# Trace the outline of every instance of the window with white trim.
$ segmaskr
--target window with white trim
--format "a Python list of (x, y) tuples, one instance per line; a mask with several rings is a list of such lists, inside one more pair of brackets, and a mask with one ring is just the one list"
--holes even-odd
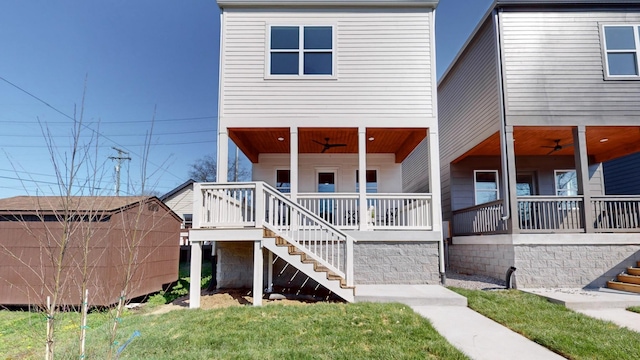
[(555, 180), (556, 196), (578, 196), (578, 191), (577, 175), (575, 170), (555, 170)]
[(282, 193), (290, 193), (291, 191), (290, 174), (290, 170), (276, 170), (276, 189), (280, 191)]
[(268, 75), (276, 75), (316, 76), (321, 75), (330, 76), (334, 74), (334, 51), (333, 26), (269, 26), (270, 38), (268, 64), (269, 68)]
[[(377, 193), (378, 188), (377, 175), (377, 170), (366, 170), (366, 193)], [(359, 170), (356, 170), (356, 192), (358, 193), (360, 188), (359, 187)]]
[(607, 77), (612, 78), (636, 78), (640, 79), (640, 67), (639, 63), (640, 57), (640, 25), (605, 25), (603, 28), (603, 42), (605, 51), (605, 64)]
[(494, 201), (499, 199), (499, 195), (498, 170), (474, 170), (474, 181), (475, 203), (476, 205)]

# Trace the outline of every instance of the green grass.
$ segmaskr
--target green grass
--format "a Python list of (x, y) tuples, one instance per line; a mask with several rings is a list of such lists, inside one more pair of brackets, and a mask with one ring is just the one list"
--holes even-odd
[(470, 308), (513, 330), (561, 355), (571, 359), (609, 359), (613, 360), (630, 359), (640, 359), (640, 334), (618, 326), (612, 323), (595, 319), (568, 309), (561, 305), (550, 303), (545, 299), (538, 296), (521, 292), (516, 290), (502, 291), (477, 291), (455, 288), (451, 289), (466, 297)]
[[(153, 306), (169, 303), (180, 297), (185, 296), (188, 294), (190, 283), (190, 264), (187, 262), (182, 262), (179, 266), (179, 275), (177, 283), (166, 291), (162, 291), (157, 294), (150, 296), (148, 300), (148, 303)], [(201, 282), (201, 288), (207, 288), (212, 278), (212, 273), (211, 262), (207, 261), (202, 263)]]
[(640, 313), (640, 307), (636, 306), (637, 307), (629, 307), (627, 310), (638, 313)]
[[(464, 355), (454, 348), (432, 328), (429, 322), (404, 305), (388, 304), (357, 303), (353, 304), (320, 304), (295, 306), (271, 305), (260, 307), (246, 306), (212, 310), (177, 310), (161, 315), (129, 314), (122, 319), (118, 346), (123, 344), (134, 331), (139, 330), (142, 336), (132, 341), (122, 353), (119, 359), (342, 359), (467, 359)], [(35, 359), (42, 358), (44, 322), (41, 315), (22, 312), (0, 311), (0, 353), (10, 359)], [(88, 338), (89, 358), (101, 359), (105, 353), (107, 316), (103, 313), (90, 314)], [(58, 359), (78, 358), (74, 338), (77, 328), (68, 321), (59, 326)], [(72, 318), (78, 314), (66, 314)]]

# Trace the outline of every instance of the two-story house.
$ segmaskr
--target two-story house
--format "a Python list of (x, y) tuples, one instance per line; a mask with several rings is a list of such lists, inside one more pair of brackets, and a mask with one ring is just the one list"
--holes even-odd
[(607, 194), (601, 163), (640, 151), (640, 1), (498, 0), (488, 12), (440, 80), (438, 87), (444, 220), (451, 221), (453, 238), (448, 253), (451, 268), (468, 273), (480, 273), (502, 278), (511, 266), (515, 267), (518, 286), (601, 287), (640, 259), (640, 196)]
[[(216, 274), (219, 287), (253, 287), (254, 304), (260, 304), (264, 289), (307, 287), (353, 302), (359, 284), (437, 284), (444, 272), (441, 219), (438, 129), (436, 101), (434, 30), (435, 0), (217, 0), (221, 10), (221, 37), (218, 134), (217, 143), (218, 179), (226, 179), (229, 142), (236, 144), (252, 163), (253, 182), (241, 183), (195, 183), (194, 188), (191, 276), (191, 307), (199, 307), (200, 254), (202, 242), (214, 240), (218, 262)], [(423, 142), (428, 153), (418, 168), (425, 172), (429, 186), (420, 193), (403, 193), (403, 161)]]

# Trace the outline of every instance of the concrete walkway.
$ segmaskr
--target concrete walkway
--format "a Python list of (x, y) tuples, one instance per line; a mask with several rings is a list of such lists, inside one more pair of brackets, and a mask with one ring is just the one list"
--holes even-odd
[(523, 291), (538, 295), (547, 298), (549, 301), (561, 304), (568, 308), (586, 315), (603, 320), (610, 321), (622, 327), (626, 327), (635, 331), (640, 332), (640, 314), (624, 310), (628, 307), (633, 306), (640, 306), (640, 295), (625, 293), (604, 288), (602, 289), (589, 290), (579, 289), (521, 289)]
[(355, 302), (367, 301), (374, 302), (399, 302), (408, 305), (418, 313), (430, 320), (436, 330), (454, 346), (473, 359), (480, 360), (522, 359), (527, 360), (565, 359), (558, 355), (497, 323), (467, 308), (466, 298), (439, 285), (359, 285), (356, 289)]

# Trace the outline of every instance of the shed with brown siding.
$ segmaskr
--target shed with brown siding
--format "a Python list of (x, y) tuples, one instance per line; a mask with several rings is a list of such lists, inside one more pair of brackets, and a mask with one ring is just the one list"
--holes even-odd
[[(89, 305), (104, 306), (117, 302), (123, 288), (128, 299), (162, 290), (163, 285), (176, 281), (178, 277), (179, 245), (175, 240), (179, 236), (181, 219), (156, 197), (38, 197), (20, 196), (0, 200), (0, 304), (10, 305), (44, 304), (47, 296), (54, 296), (57, 286), (59, 296), (56, 303), (62, 305), (80, 304), (83, 285), (89, 291)], [(64, 234), (69, 234), (66, 242)], [(66, 251), (61, 251), (63, 243)]]

